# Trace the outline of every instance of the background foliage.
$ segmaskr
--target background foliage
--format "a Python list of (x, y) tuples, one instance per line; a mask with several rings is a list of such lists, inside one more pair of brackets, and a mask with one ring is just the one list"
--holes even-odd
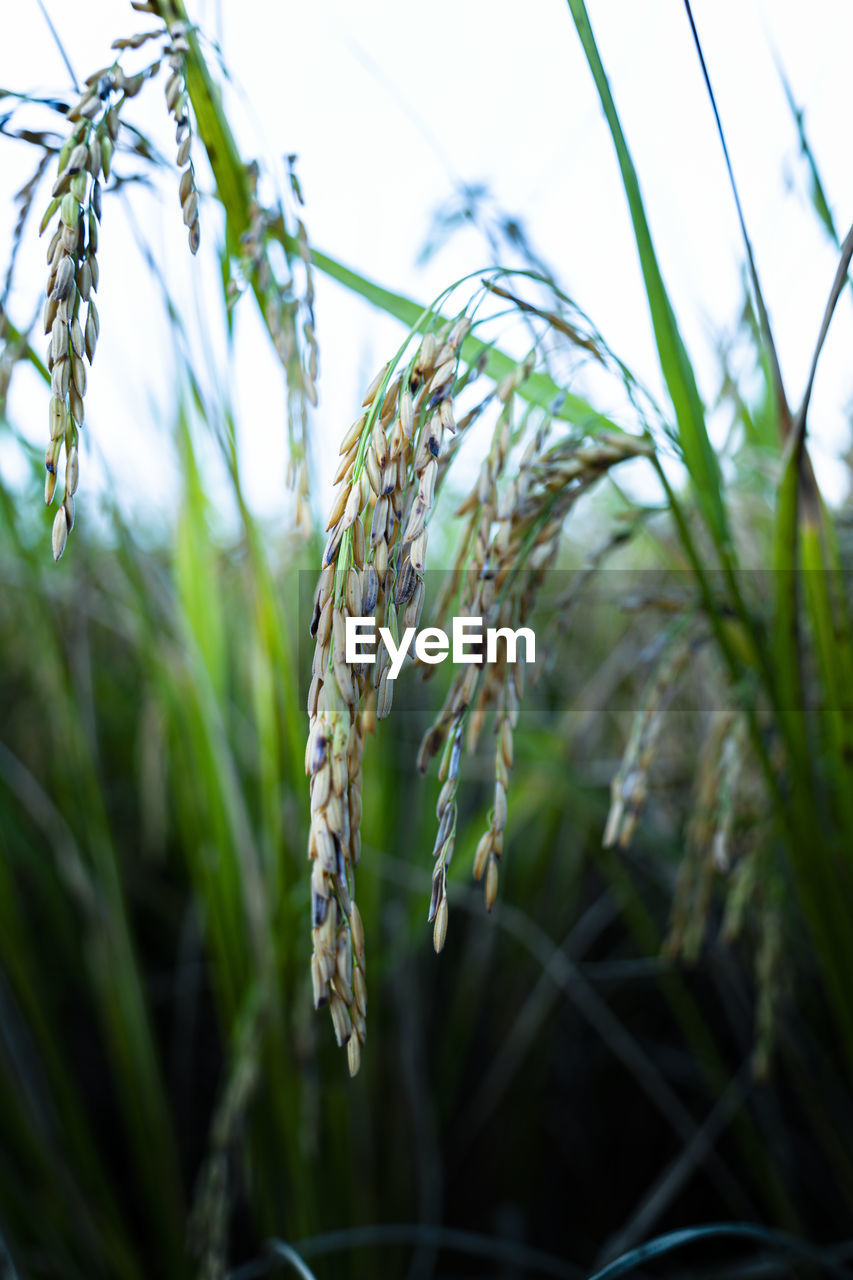
[[(321, 535), (266, 529), (245, 502), (231, 405), (187, 355), (175, 393), (170, 439), (182, 483), (173, 520), (159, 530), (134, 529), (114, 503), (98, 527), (78, 526), (58, 566), (46, 554), (41, 462), (5, 415), (2, 428), (27, 458), (28, 480), (0, 487), (0, 834), (0, 1222), (9, 1276), (263, 1275), (285, 1266), (321, 1275), (585, 1275), (622, 1254), (639, 1275), (679, 1274), (681, 1248), (646, 1261), (630, 1251), (652, 1235), (725, 1220), (734, 1235), (686, 1234), (691, 1274), (843, 1271), (852, 1192), (850, 867), (851, 644), (845, 571), (845, 513), (824, 507), (807, 457), (807, 405), (789, 407), (756, 274), (749, 275), (740, 335), (751, 364), (741, 381), (721, 358), (720, 385), (733, 425), (725, 451), (712, 449), (694, 374), (661, 276), (633, 164), (582, 2), (569, 3), (617, 149), (670, 405), (624, 424), (651, 437), (660, 500), (602, 484), (555, 561), (569, 577), (591, 568), (589, 529), (618, 570), (628, 610), (608, 610), (594, 631), (570, 626), (556, 648), (561, 668), (599, 681), (594, 715), (584, 710), (577, 679), (551, 683), (519, 721), (500, 901), (489, 919), (467, 877), (490, 792), (488, 751), (473, 758), (460, 801), (447, 950), (436, 960), (425, 924), (436, 783), (417, 779), (413, 759), (430, 714), (421, 697), (385, 724), (367, 751), (359, 899), (371, 948), (369, 1038), (360, 1075), (350, 1082), (310, 994), (304, 701), (310, 657), (298, 598), (321, 560)], [(206, 149), (224, 216), (222, 315), (240, 287), (258, 299), (273, 343), (306, 319), (311, 279), (296, 197), (264, 223), (252, 258), (253, 175), (237, 152), (202, 44), (191, 33), (187, 77), (198, 144)], [(298, 464), (311, 379), (304, 329), (295, 329), (298, 353), (283, 345), (292, 398), (291, 443)], [(327, 272), (413, 328), (422, 309), (315, 253), (312, 270)], [(571, 384), (560, 429), (579, 446), (601, 428), (583, 382)], [(696, 627), (689, 672), (703, 697), (669, 678), (672, 647), (685, 627)], [(601, 848), (609, 811), (618, 800), (641, 820), (624, 847)], [(490, 345), (467, 348), (492, 384), (517, 369), (517, 357)], [(5, 313), (5, 386), (31, 352)], [(564, 338), (568, 301), (550, 279), (538, 283), (564, 327), (547, 323), (546, 339)], [(541, 369), (522, 389), (537, 413), (547, 407), (556, 384)], [(209, 482), (211, 449), (227, 482), (228, 520)], [(621, 761), (632, 723), (646, 724), (640, 757)], [(817, 213), (835, 235), (812, 155)], [(457, 528), (442, 508), (442, 552), (449, 557)], [(852, 245), (847, 238), (831, 302), (842, 292)], [(179, 345), (190, 320), (165, 311)]]

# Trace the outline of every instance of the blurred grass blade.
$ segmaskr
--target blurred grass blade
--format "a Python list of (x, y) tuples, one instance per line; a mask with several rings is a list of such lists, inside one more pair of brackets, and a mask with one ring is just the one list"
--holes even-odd
[(601, 60), (583, 0), (567, 0), (580, 38), (612, 137), (627, 198), (662, 372), (674, 407), (683, 457), (691, 478), (697, 501), (724, 562), (730, 559), (731, 547), (719, 465), (707, 433), (703, 407), (694, 375), (661, 274), (646, 216), (638, 179)]
[[(829, 513), (813, 479), (813, 487), (803, 500), (800, 534), (803, 569), (806, 586), (806, 599), (823, 691), (823, 708), (827, 739), (823, 744), (834, 794), (832, 798), (844, 831), (853, 832), (853, 634), (842, 566)], [(847, 853), (846, 858), (849, 893), (849, 857)]]
[(270, 1246), (270, 1251), (275, 1257), (286, 1261), (294, 1272), (300, 1276), (302, 1280), (316, 1280), (314, 1274), (295, 1250), (285, 1242), (276, 1240)]
[(840, 249), (840, 240), (825, 192), (815, 156), (806, 134), (804, 112), (797, 104), (789, 81), (780, 63), (777, 58), (777, 69), (797, 133), (801, 151), (809, 171), (810, 181), (810, 197), (814, 210), (832, 242)]
[(805, 716), (801, 666), (802, 662), (799, 623), (799, 581), (797, 573), (797, 546), (801, 456), (800, 450), (792, 449), (785, 454), (782, 474), (777, 491), (774, 539), (774, 570), (775, 610), (773, 636), (774, 658), (781, 726), (794, 753), (797, 769), (804, 768), (806, 778), (811, 774)]
[[(815, 752), (822, 751), (832, 783), (833, 801), (849, 832), (853, 811), (849, 781), (851, 737), (851, 686), (843, 683), (853, 661), (853, 651), (845, 603), (831, 599), (820, 496), (801, 433), (796, 431), (784, 456), (784, 468), (778, 489), (774, 542), (774, 618), (773, 641), (775, 708), (788, 753), (793, 781), (789, 798), (792, 833), (787, 845), (800, 901), (809, 924), (844, 1038), (849, 1060), (853, 1062), (853, 1015), (848, 978), (853, 959), (831, 838), (821, 818), (815, 789)], [(803, 670), (805, 659), (801, 614), (804, 604), (810, 620), (824, 692), (823, 717), (829, 726), (818, 743), (812, 730), (823, 726), (820, 715), (807, 717)]]
[(744, 1238), (769, 1246), (776, 1252), (791, 1259), (814, 1263), (837, 1275), (848, 1275), (847, 1269), (834, 1259), (834, 1250), (819, 1248), (786, 1233), (752, 1224), (724, 1223), (707, 1225), (674, 1231), (639, 1246), (591, 1276), (588, 1280), (611, 1280), (634, 1271), (643, 1263), (689, 1245), (711, 1239)]

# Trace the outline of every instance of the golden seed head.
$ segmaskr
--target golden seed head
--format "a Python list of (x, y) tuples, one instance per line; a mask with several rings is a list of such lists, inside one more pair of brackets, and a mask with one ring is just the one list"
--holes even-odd
[(350, 1040), (352, 1028), (349, 1013), (346, 1005), (338, 993), (333, 989), (330, 996), (330, 1010), (337, 1043), (341, 1047)]
[(89, 154), (89, 150), (86, 144), (79, 143), (74, 146), (67, 163), (65, 167), (65, 171), (73, 175), (85, 169), (88, 163)]
[(102, 152), (101, 144), (97, 134), (95, 132), (89, 140), (87, 167), (92, 175), (96, 180), (101, 170)]
[(494, 811), (493, 824), (496, 830), (503, 830), (506, 825), (507, 811), (507, 803), (505, 787), (501, 781), (496, 781), (494, 789)]
[(59, 440), (64, 437), (66, 426), (66, 411), (64, 401), (55, 395), (50, 398), (50, 436), (51, 440)]
[(372, 444), (367, 452), (365, 460), (365, 468), (367, 477), (371, 488), (374, 494), (378, 497), (382, 495), (382, 482), (381, 475), (376, 455)]
[(361, 484), (354, 484), (349, 493), (344, 510), (342, 524), (343, 531), (350, 528), (358, 517), (363, 505), (364, 501)]
[(60, 301), (67, 297), (73, 285), (75, 271), (74, 262), (71, 256), (64, 254), (61, 258), (57, 268), (55, 281), (50, 295), (53, 300)]
[(406, 439), (410, 441), (412, 437), (414, 426), (414, 417), (412, 396), (410, 391), (406, 389), (401, 396), (399, 410), (401, 426)]
[(54, 322), (51, 333), (50, 354), (50, 359), (53, 364), (65, 355), (68, 349), (68, 326), (61, 320), (58, 317)]
[(353, 972), (353, 990), (356, 1006), (361, 1016), (366, 1017), (368, 1005), (367, 998), (367, 990), (366, 981), (363, 968), (360, 966), (355, 966)]
[(184, 224), (188, 227), (192, 226), (196, 222), (198, 213), (198, 192), (193, 187), (182, 201), (182, 211)]
[(341, 444), (339, 451), (341, 455), (349, 453), (359, 441), (362, 429), (366, 421), (366, 415), (363, 415), (354, 422), (345, 435)]
[(437, 368), (430, 382), (430, 386), (432, 390), (437, 390), (442, 387), (451, 385), (455, 377), (456, 365), (455, 357), (447, 360)]
[(425, 562), (427, 542), (427, 533), (425, 528), (412, 543), (410, 549), (410, 560), (412, 569), (418, 573), (423, 573), (425, 566)]
[(61, 221), (65, 226), (76, 230), (80, 214), (80, 206), (77, 198), (70, 190), (62, 198), (60, 205), (60, 217)]
[(79, 476), (79, 467), (78, 450), (76, 446), (72, 446), (68, 453), (66, 465), (66, 492), (73, 497), (77, 489)]
[(313, 993), (313, 1000), (315, 1009), (319, 1008), (329, 999), (329, 986), (321, 963), (318, 956), (314, 954), (311, 960), (311, 970)]
[(346, 480), (348, 483), (351, 479), (351, 473), (355, 464), (356, 450), (355, 445), (350, 451), (342, 457), (332, 481), (333, 485), (337, 485)]
[(343, 485), (337, 494), (331, 510), (326, 529), (328, 531), (338, 524), (346, 508), (351, 490), (349, 485)]
[(425, 373), (433, 366), (438, 349), (438, 344), (434, 334), (430, 331), (423, 339), (416, 363), (416, 367), (420, 372)]
[(71, 361), (72, 375), (74, 387), (81, 398), (85, 396), (87, 381), (86, 369), (82, 359), (75, 355), (71, 355)]
[(78, 427), (84, 423), (84, 403), (83, 399), (79, 394), (75, 386), (72, 385), (69, 390), (69, 404), (71, 415)]
[(513, 768), (513, 734), (512, 727), (508, 719), (504, 719), (501, 724), (500, 739), (500, 747), (504, 764), (507, 769)]
[(365, 534), (363, 520), (359, 515), (352, 526), (352, 552), (353, 564), (357, 569), (361, 569), (364, 565), (366, 548), (365, 543)]
[(354, 567), (350, 567), (348, 571), (346, 589), (346, 603), (350, 616), (355, 617), (361, 616), (362, 602), (360, 581), (358, 573)]
[(78, 203), (78, 215), (77, 220), (79, 223), (79, 216), (80, 212), (79, 205), (84, 201), (86, 194), (88, 182), (88, 174), (84, 171), (74, 175), (71, 179), (69, 186), (69, 193)]
[(448, 900), (444, 895), (440, 902), (435, 916), (433, 938), (435, 953), (440, 953), (445, 945), (448, 921)]
[(365, 407), (372, 405), (376, 395), (385, 377), (389, 367), (387, 362), (373, 379), (366, 391), (362, 404)]
[(51, 386), (53, 395), (63, 400), (68, 393), (71, 373), (69, 360), (65, 356), (55, 363), (51, 372)]
[(86, 322), (84, 343), (86, 355), (91, 365), (93, 360), (99, 334), (99, 323), (97, 313), (94, 306), (94, 301), (90, 301)]
[(85, 301), (89, 301), (92, 284), (92, 275), (90, 266), (88, 260), (84, 260), (81, 264), (77, 272), (77, 287), (81, 297)]
[(461, 345), (471, 328), (471, 322), (466, 316), (462, 316), (454, 325), (448, 337), (448, 345), (455, 350)]
[(485, 892), (485, 900), (488, 911), (491, 912), (496, 901), (498, 885), (498, 867), (496, 858), (493, 856), (489, 858), (486, 875)]
[(43, 326), (45, 335), (51, 332), (52, 326), (57, 314), (58, 306), (57, 300), (47, 297), (45, 303), (43, 318)]
[(66, 544), (68, 532), (68, 526), (64, 507), (60, 507), (55, 514), (52, 529), (52, 549), (54, 560), (58, 561), (62, 555)]
[(84, 340), (82, 328), (78, 318), (74, 316), (70, 328), (70, 338), (72, 349), (78, 358), (82, 358), (84, 351)]
[(491, 830), (487, 830), (481, 837), (478, 843), (474, 859), (473, 872), (474, 877), (477, 881), (481, 880), (493, 848), (493, 836)]

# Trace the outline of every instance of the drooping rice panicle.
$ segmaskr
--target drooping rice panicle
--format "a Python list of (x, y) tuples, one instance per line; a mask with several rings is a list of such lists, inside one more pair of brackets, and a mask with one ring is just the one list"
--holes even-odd
[[(43, 229), (58, 212), (62, 220), (76, 217), (71, 198), (79, 188), (77, 227), (90, 223), (72, 247), (73, 226), (68, 222), (62, 252), (52, 240), (50, 292), (66, 290), (68, 269), (82, 270), (74, 287), (89, 304), (91, 319), (80, 317), (88, 360), (98, 336), (97, 307), (89, 295), (97, 289), (97, 243), (102, 179), (107, 180), (122, 108), (163, 66), (165, 102), (175, 126), (179, 198), (192, 254), (199, 250), (199, 193), (192, 154), (193, 118), (187, 85), (188, 59), (194, 51), (193, 31), (181, 7), (166, 0), (140, 0), (131, 7), (158, 19), (161, 25), (113, 41), (116, 60), (88, 79), (84, 94), (66, 115), (76, 126), (61, 156), (62, 177), (71, 151), (81, 143), (100, 149), (101, 172), (90, 172), (94, 183), (88, 198), (77, 178), (55, 194), (44, 218)], [(311, 530), (308, 465), (308, 407), (317, 403), (318, 352), (314, 316), (314, 288), (310, 249), (304, 223), (294, 208), (303, 202), (292, 156), (288, 158), (290, 205), (281, 200), (269, 211), (257, 199), (258, 171), (249, 170), (249, 226), (243, 237), (244, 256), (273, 342), (286, 372), (289, 443), (288, 482), (295, 491), (297, 523), (307, 537)], [(79, 431), (83, 418), (63, 417), (61, 405), (51, 404), (51, 440), (46, 456), (48, 502), (53, 499), (63, 452), (68, 456), (63, 504), (65, 527), (57, 513), (53, 529), (54, 556), (62, 555), (73, 518), (73, 497), (79, 474)], [(120, 64), (121, 56), (162, 41), (157, 60), (128, 76)], [(82, 414), (86, 372), (69, 356), (71, 375), (67, 391), (53, 399), (73, 401)], [(270, 248), (283, 246), (288, 266), (298, 263), (305, 282), (298, 294), (292, 274), (272, 270)], [(53, 335), (51, 315), (52, 364), (59, 364), (56, 380), (61, 392), (66, 384), (61, 325)], [(48, 311), (62, 301), (62, 322), (70, 324), (76, 297), (69, 292), (67, 298), (49, 297)], [(148, 161), (157, 160), (142, 138), (131, 145), (133, 150)], [(241, 269), (239, 251), (230, 258), (229, 268)], [(59, 256), (71, 258), (71, 268), (57, 261)], [(232, 298), (240, 288), (232, 277)]]
[(41, 227), (43, 233), (58, 213), (59, 217), (47, 250), (48, 276), (44, 314), (44, 332), (50, 339), (46, 358), (51, 377), (49, 416), (50, 440), (46, 455), (45, 502), (52, 504), (58, 479), (57, 467), (64, 452), (65, 460), (63, 500), (54, 520), (52, 535), (53, 558), (59, 560), (74, 522), (74, 499), (79, 477), (79, 438), (85, 415), (84, 400), (87, 384), (86, 363), (92, 364), (99, 334), (100, 321), (94, 295), (99, 284), (98, 248), (101, 212), (101, 180), (109, 176), (111, 155), (118, 132), (120, 103), (139, 89), (141, 80), (129, 84), (116, 65), (88, 78), (84, 92), (66, 114), (73, 127), (59, 154), (58, 173)]
[(611, 784), (611, 804), (603, 838), (604, 847), (627, 847), (633, 836), (647, 800), (649, 785), (649, 771), (663, 725), (666, 708), (693, 649), (690, 638), (680, 626), (666, 648), (644, 693), (642, 703), (635, 717), (630, 737), (619, 769)]
[(171, 21), (168, 25), (168, 43), (164, 52), (170, 73), (165, 83), (166, 105), (175, 122), (176, 162), (180, 172), (179, 187), (179, 196), (184, 223), (187, 229), (189, 247), (193, 255), (197, 253), (200, 242), (200, 233), (198, 209), (199, 199), (191, 153), (192, 139), (192, 128), (186, 84), (186, 56), (189, 52), (186, 23)]
[[(242, 239), (243, 271), (255, 279), (268, 331), (286, 375), (289, 448), (287, 482), (296, 494), (296, 524), (306, 538), (312, 534), (312, 520), (309, 502), (308, 445), (308, 407), (316, 407), (319, 353), (315, 330), (313, 269), (305, 225), (301, 217), (290, 210), (296, 226), (295, 241), (305, 283), (300, 294), (292, 271), (283, 279), (273, 269), (269, 251), (271, 243), (278, 240), (276, 229), (284, 220), (287, 212), (281, 204), (273, 208), (263, 207), (259, 193), (260, 168), (255, 162), (247, 168), (250, 191), (249, 226)], [(295, 156), (288, 158), (289, 187), (298, 203), (302, 204), (302, 196), (295, 170)]]
[(208, 1151), (197, 1176), (193, 1201), (187, 1221), (187, 1249), (198, 1264), (198, 1276), (204, 1280), (224, 1280), (228, 1270), (228, 1235), (231, 1201), (231, 1152), (237, 1143), (259, 1083), (260, 1073), (259, 1050), (262, 1004), (259, 999), (251, 998), (234, 1026), (234, 1044), (223, 1089), (213, 1114), (208, 1135)]
[[(380, 646), (374, 663), (348, 668), (342, 657), (347, 616), (366, 616), (389, 628), (397, 643), (404, 627), (417, 627), (422, 615), (430, 514), (464, 432), (493, 404), (497, 409), (491, 442), (473, 487), (456, 514), (467, 518), (454, 567), (440, 595), (434, 621), (441, 625), (450, 613), (479, 618), (484, 629), (517, 628), (529, 620), (547, 571), (557, 557), (564, 520), (577, 501), (615, 465), (652, 452), (648, 437), (599, 429), (590, 437), (573, 429), (551, 444), (552, 414), (543, 409), (515, 412), (518, 393), (537, 365), (537, 347), (471, 408), (458, 413), (456, 398), (483, 370), (481, 354), (460, 374), (459, 349), (471, 326), (466, 316), (425, 334), (416, 355), (402, 373), (394, 361), (379, 372), (364, 397), (363, 412), (344, 437), (312, 625), (317, 644), (309, 702), (311, 723), (307, 769), (312, 776), (312, 834), (308, 852), (313, 861), (315, 1002), (331, 1001), (336, 1035), (358, 1051), (365, 1030), (351, 1010), (349, 985), (336, 988), (335, 963), (354, 893), (353, 873), (359, 850), (360, 766), (365, 734), (392, 709), (391, 656)], [(474, 750), (488, 716), (494, 712), (493, 788), (488, 827), (476, 849), (474, 873), (484, 884), (487, 909), (495, 904), (508, 810), (507, 790), (514, 757), (514, 737), (524, 685), (524, 664), (498, 656), (488, 663), (475, 658), (452, 677), (443, 707), (421, 744), (416, 765), (425, 774), (433, 757), (441, 753), (432, 886), (428, 915), (436, 951), (443, 949), (448, 925), (447, 876), (455, 845), (457, 793), (464, 753)], [(338, 786), (325, 775), (330, 741), (339, 742)], [(531, 308), (536, 322), (563, 331), (555, 314)], [(571, 329), (572, 346), (585, 346), (581, 331)]]
[(738, 733), (739, 719), (733, 711), (726, 710), (714, 716), (700, 753), (695, 784), (695, 799), (686, 832), (685, 849), (677, 879), (667, 951), (691, 961), (697, 960), (704, 939), (715, 877), (728, 869), (731, 828), (734, 812), (734, 787), (737, 769), (742, 763)]
[[(502, 405), (487, 458), (482, 463), (477, 482), (459, 512), (471, 516), (453, 576), (463, 586), (455, 606), (460, 615), (481, 617), (483, 628), (518, 628), (527, 622), (546, 571), (555, 559), (564, 520), (575, 503), (610, 467), (649, 451), (645, 440), (628, 436), (572, 441), (546, 448), (551, 420), (547, 416), (538, 424), (509, 480), (500, 488), (510, 451), (512, 398), (531, 368), (525, 362), (497, 388)], [(424, 773), (460, 715), (467, 717), (467, 749), (473, 751), (489, 710), (496, 707), (493, 800), (488, 828), (481, 838), (475, 854), (474, 876), (484, 882), (486, 907), (491, 910), (496, 899), (507, 815), (507, 792), (513, 757), (513, 739), (523, 692), (524, 665), (517, 662), (512, 669), (501, 663), (469, 667), (455, 678), (441, 712), (421, 744), (417, 765)], [(452, 589), (442, 596), (442, 609), (446, 615), (453, 597)]]
[(772, 892), (779, 887), (775, 884), (769, 893), (759, 922), (760, 936), (755, 961), (755, 979), (757, 994), (755, 1017), (755, 1044), (752, 1056), (752, 1073), (757, 1080), (767, 1080), (777, 1036), (778, 1016), (786, 985), (785, 940), (783, 913), (778, 893)]
[[(373, 664), (346, 664), (345, 635), (347, 617), (371, 617), (397, 635), (408, 626), (417, 626), (423, 604), (428, 518), (433, 504), (438, 460), (445, 431), (452, 431), (452, 390), (465, 324), (458, 324), (441, 343), (432, 332), (426, 334), (409, 368), (395, 376), (389, 365), (380, 370), (365, 394), (362, 414), (343, 437), (321, 576), (315, 597), (311, 631), (315, 638), (313, 673), (308, 699), (309, 729), (306, 768), (311, 780), (311, 828), (312, 972), (315, 1006), (328, 1002), (338, 1043), (347, 1044), (350, 1071), (356, 1073), (366, 1032), (365, 940), (355, 899), (355, 871), (360, 857), (361, 761), (366, 733), (391, 711), (394, 685), (389, 676), (391, 657), (382, 645)], [(452, 849), (444, 847), (445, 865)]]
[[(117, 142), (122, 109), (160, 69), (160, 58), (128, 76), (118, 62), (123, 51), (138, 49), (163, 36), (162, 28), (113, 41), (117, 60), (88, 77), (83, 92), (66, 113), (66, 120), (73, 126), (59, 153), (58, 172), (41, 226), (42, 233), (57, 219), (47, 252), (48, 272), (43, 328), (49, 339), (47, 362), (52, 381), (49, 414), (50, 441), (46, 453), (45, 501), (49, 506), (54, 500), (63, 454), (65, 462), (62, 502), (53, 522), (52, 547), (55, 560), (61, 557), (74, 521), (74, 496), (78, 485), (80, 432), (85, 419), (86, 363), (92, 365), (101, 323), (95, 298), (99, 282), (98, 249), (104, 184), (110, 177), (112, 157)], [(171, 71), (166, 88), (166, 101), (176, 123), (182, 208), (193, 254), (198, 249), (198, 195), (189, 153), (191, 132), (185, 81), (186, 25), (175, 23), (166, 27), (167, 41), (165, 52)], [(140, 11), (158, 13), (153, 5), (134, 5)]]

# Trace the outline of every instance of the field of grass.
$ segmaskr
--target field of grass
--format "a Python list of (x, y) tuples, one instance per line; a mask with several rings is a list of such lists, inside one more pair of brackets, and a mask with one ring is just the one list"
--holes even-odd
[[(789, 402), (745, 227), (744, 377), (719, 369), (731, 427), (725, 449), (713, 448), (695, 373), (661, 274), (635, 168), (583, 0), (568, 2), (619, 160), (667, 401), (659, 405), (584, 312), (534, 259), (523, 269), (486, 268), (429, 302), (390, 292), (310, 248), (295, 175), (278, 205), (265, 206), (264, 176), (241, 157), (217, 88), (219, 64), (177, 0), (150, 0), (139, 26), (152, 29), (53, 121), (64, 142), (30, 138), (38, 180), (20, 196), (19, 238), (35, 236), (43, 207), (51, 244), (46, 314), (25, 332), (2, 310), (0, 432), (24, 479), (0, 480), (0, 1268), (3, 1277), (334, 1277), (846, 1275), (853, 1258), (853, 637), (847, 569), (849, 511), (824, 502), (809, 457), (809, 403), (825, 335), (845, 294), (853, 237), (836, 234), (810, 150), (816, 211), (840, 256), (821, 333), (802, 335), (813, 365), (802, 403)], [(136, 94), (159, 93), (179, 148), (175, 182), (193, 254), (222, 226), (220, 310), (256, 306), (287, 380), (294, 519), (269, 527), (245, 496), (233, 403), (197, 366), (165, 284), (163, 317), (180, 352), (170, 421), (158, 425), (180, 483), (170, 520), (138, 524), (111, 498), (95, 523), (74, 516), (87, 377), (98, 378), (97, 328), (124, 319), (94, 312), (99, 220), (126, 163), (166, 166), (130, 126)], [(399, 344), (341, 431), (341, 469), (328, 525), (310, 476), (317, 372), (314, 278), (327, 274), (400, 323)], [(344, 619), (364, 613), (395, 630), (476, 612), (494, 625), (534, 627), (539, 660), (525, 680), (507, 663), (404, 672), (392, 688), (381, 662), (362, 672), (343, 661)], [(35, 371), (42, 383), (48, 468), (6, 406), (10, 383)], [(198, 204), (193, 161), (206, 154), (217, 195)]]

